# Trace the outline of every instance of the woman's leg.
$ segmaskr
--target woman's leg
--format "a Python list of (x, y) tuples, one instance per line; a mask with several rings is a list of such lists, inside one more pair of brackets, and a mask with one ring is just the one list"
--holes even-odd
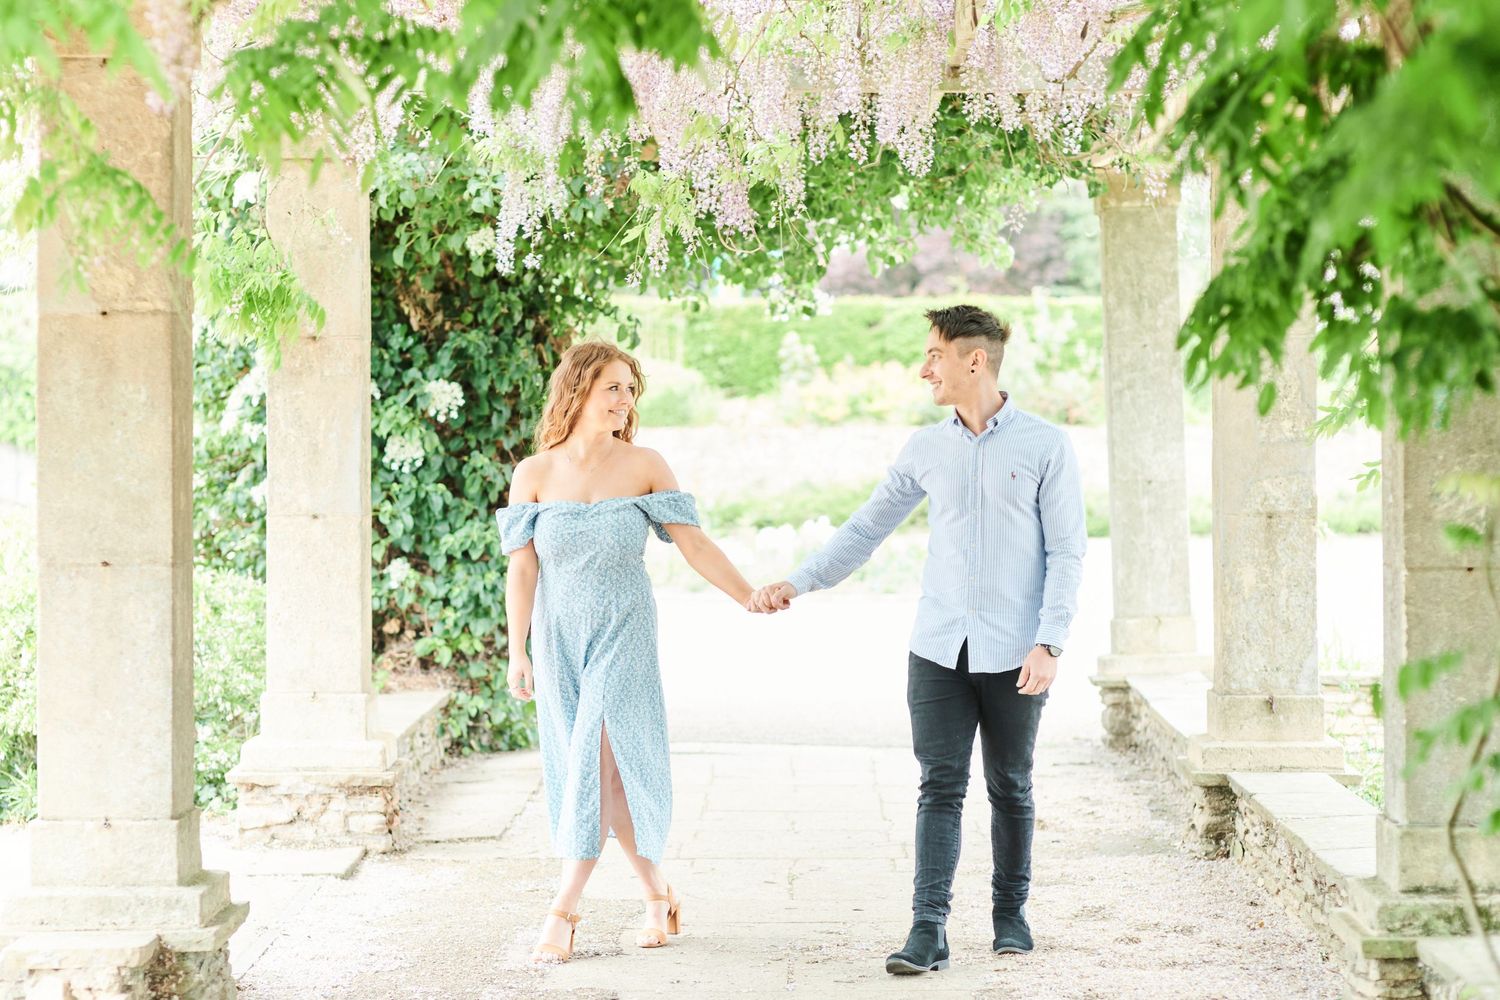
[[(612, 826), (619, 842), (643, 887), (643, 895), (666, 895), (668, 883), (659, 866), (638, 854), (633, 825), (621, 775), (616, 764), (606, 731), (601, 733), (601, 794), (605, 802), (601, 817), (608, 815), (609, 825), (601, 824), (601, 830), (606, 831)], [(661, 929), (666, 928), (667, 903), (663, 901), (646, 902), (643, 927)]]
[[(598, 861), (598, 856), (588, 859), (565, 860), (558, 890), (550, 905), (552, 909), (573, 913), (578, 911), (583, 890)], [(601, 853), (611, 825), (618, 822), (615, 818), (615, 804), (610, 775), (614, 772), (614, 781), (619, 782), (604, 730), (601, 726), (600, 759), (600, 802), (599, 849)], [(566, 920), (549, 913), (544, 922), (538, 944), (553, 944), (566, 950), (571, 927)]]
[[(572, 859), (564, 861), (559, 887), (549, 907), (568, 913), (577, 913), (583, 890), (597, 863), (597, 858), (585, 859)], [(551, 944), (567, 951), (571, 928), (568, 921), (549, 913), (545, 918), (537, 944)], [(532, 957), (544, 960), (555, 959), (554, 954), (534, 952)]]

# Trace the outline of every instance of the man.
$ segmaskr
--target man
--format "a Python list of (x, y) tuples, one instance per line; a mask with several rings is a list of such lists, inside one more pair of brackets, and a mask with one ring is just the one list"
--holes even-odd
[(912, 927), (904, 947), (887, 958), (886, 970), (897, 975), (941, 970), (950, 964), (945, 928), (960, 845), (961, 814), (976, 727), (979, 731), (991, 815), (994, 952), (1026, 953), (1034, 946), (1024, 907), (1028, 897), (1033, 823), (1032, 762), (1038, 723), (1074, 614), (1087, 536), (1076, 458), (1064, 431), (1020, 409), (996, 386), (1010, 329), (983, 309), (962, 305), (926, 313), (931, 325), (921, 377), (930, 384), (935, 404), (954, 407), (954, 416), (915, 432), (868, 501), (786, 580), (760, 589), (750, 599), (754, 611), (784, 610), (797, 595), (832, 587), (856, 570), (925, 497), (930, 498), (930, 543), (916, 622), (909, 641), (908, 696), (914, 753), (921, 767)]

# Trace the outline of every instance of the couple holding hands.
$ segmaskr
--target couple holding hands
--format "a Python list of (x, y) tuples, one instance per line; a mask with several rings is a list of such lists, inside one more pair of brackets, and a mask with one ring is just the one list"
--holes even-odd
[(912, 929), (904, 946), (886, 959), (888, 973), (934, 972), (950, 964), (945, 928), (959, 853), (961, 814), (975, 732), (979, 730), (991, 817), (994, 951), (1025, 953), (1033, 947), (1024, 907), (1029, 893), (1033, 820), (1032, 757), (1039, 720), (1074, 615), (1087, 537), (1077, 461), (1064, 431), (1016, 407), (997, 385), (1010, 328), (982, 309), (961, 305), (926, 313), (930, 326), (920, 376), (953, 415), (914, 433), (868, 501), (786, 580), (755, 590), (700, 528), (695, 505), (658, 452), (632, 444), (644, 379), (636, 359), (614, 346), (589, 341), (567, 350), (552, 376), (533, 454), (515, 468), (507, 505), (497, 512), (503, 550), (510, 556), (506, 589), (512, 695), (536, 702), (553, 848), (564, 861), (562, 877), (532, 956), (538, 962), (566, 961), (572, 955), (580, 897), (611, 832), (640, 878), (646, 905), (638, 946), (658, 948), (680, 929), (681, 903), (660, 869), (671, 815), (669, 748), (658, 662), (655, 605), (643, 558), (648, 532), (676, 545), (695, 571), (746, 609), (766, 613), (784, 609), (799, 595), (834, 586), (856, 570), (925, 497), (930, 498), (930, 538), (917, 617), (909, 643), (907, 692), (914, 753), (920, 765)]

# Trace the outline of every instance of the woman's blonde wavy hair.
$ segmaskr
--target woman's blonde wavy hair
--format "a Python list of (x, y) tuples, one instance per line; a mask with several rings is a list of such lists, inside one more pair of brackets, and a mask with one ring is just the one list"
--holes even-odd
[[(586, 397), (604, 367), (615, 361), (623, 361), (631, 370), (637, 404), (645, 389), (645, 381), (639, 362), (629, 353), (611, 344), (589, 341), (574, 345), (563, 354), (550, 378), (547, 398), (536, 432), (536, 451), (540, 453), (561, 444), (573, 430)], [(627, 443), (632, 441), (639, 422), (637, 409), (633, 405), (624, 427), (613, 435)]]

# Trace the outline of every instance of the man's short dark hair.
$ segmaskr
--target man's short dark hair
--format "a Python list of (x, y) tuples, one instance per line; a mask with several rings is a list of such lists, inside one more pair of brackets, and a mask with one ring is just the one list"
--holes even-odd
[(998, 374), (1004, 355), (1005, 346), (1011, 335), (1011, 327), (986, 310), (970, 305), (958, 305), (940, 309), (929, 310), (924, 314), (944, 342), (972, 339), (980, 341), (988, 356), (991, 371)]

